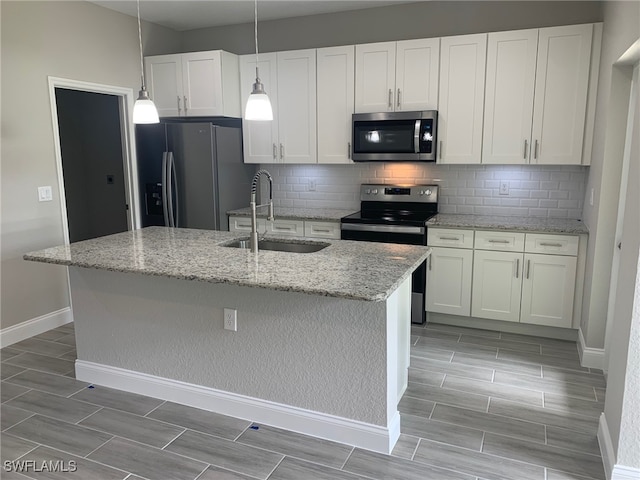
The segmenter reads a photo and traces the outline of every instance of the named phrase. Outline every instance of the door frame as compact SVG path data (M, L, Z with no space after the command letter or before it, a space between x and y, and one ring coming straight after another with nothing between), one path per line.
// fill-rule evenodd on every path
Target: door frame
M116 96L119 104L125 191L126 199L129 208L127 212L127 222L129 230L139 229L141 225L140 215L136 149L132 119L134 100L134 89L94 83L57 77L48 76L49 93L51 109L54 145L59 194L60 207L61 211L64 241L65 245L70 244L64 181L64 177L56 97L55 88L61 88L93 93L98 93Z

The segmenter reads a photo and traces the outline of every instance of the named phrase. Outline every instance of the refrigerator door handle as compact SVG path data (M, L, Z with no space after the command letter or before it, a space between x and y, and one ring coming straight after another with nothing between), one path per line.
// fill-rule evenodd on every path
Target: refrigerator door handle
M175 169L173 157L173 152L167 152L167 183L167 200L168 198L167 207L169 220L168 225L170 227L176 227L176 219L174 215L174 195L175 187L174 189L175 178L174 180L175 173Z
M178 191L176 170L175 166L175 162L173 152L169 152L171 170L171 174L172 184L174 187L172 195L172 203L175 207L175 214L173 223L173 227L179 227L179 196Z
M168 199L167 168L167 152L163 152L162 159L162 202L164 221L164 226L170 226L169 219Z

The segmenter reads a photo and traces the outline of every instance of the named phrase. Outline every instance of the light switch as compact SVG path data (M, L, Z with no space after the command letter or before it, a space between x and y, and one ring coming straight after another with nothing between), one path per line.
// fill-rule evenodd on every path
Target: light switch
M42 187L38 187L38 198L39 202L52 201L52 187L50 186L40 186Z

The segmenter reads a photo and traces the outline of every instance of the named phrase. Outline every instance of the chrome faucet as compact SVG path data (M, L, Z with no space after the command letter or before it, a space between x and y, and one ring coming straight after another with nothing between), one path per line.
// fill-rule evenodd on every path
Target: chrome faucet
M269 206L268 218L269 222L274 220L273 196L273 184L272 177L267 170L260 170L255 175L252 182L250 202L251 214L251 224L250 247L251 252L256 253L258 252L258 236L257 229L256 208L265 206ZM256 205L256 191L259 178L265 174L269 182L269 204Z

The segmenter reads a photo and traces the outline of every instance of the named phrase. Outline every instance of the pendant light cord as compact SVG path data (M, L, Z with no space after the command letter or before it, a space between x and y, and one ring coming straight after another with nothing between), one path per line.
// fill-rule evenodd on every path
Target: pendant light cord
M141 30L140 9L140 0L137 0L137 17L138 25L139 47L140 54L141 74L141 82L142 90L146 90L144 74L144 70L142 44Z
M258 75L258 19L257 14L258 16L257 7L257 0L255 0L254 3L254 33L255 43L256 65L256 80L259 80Z

